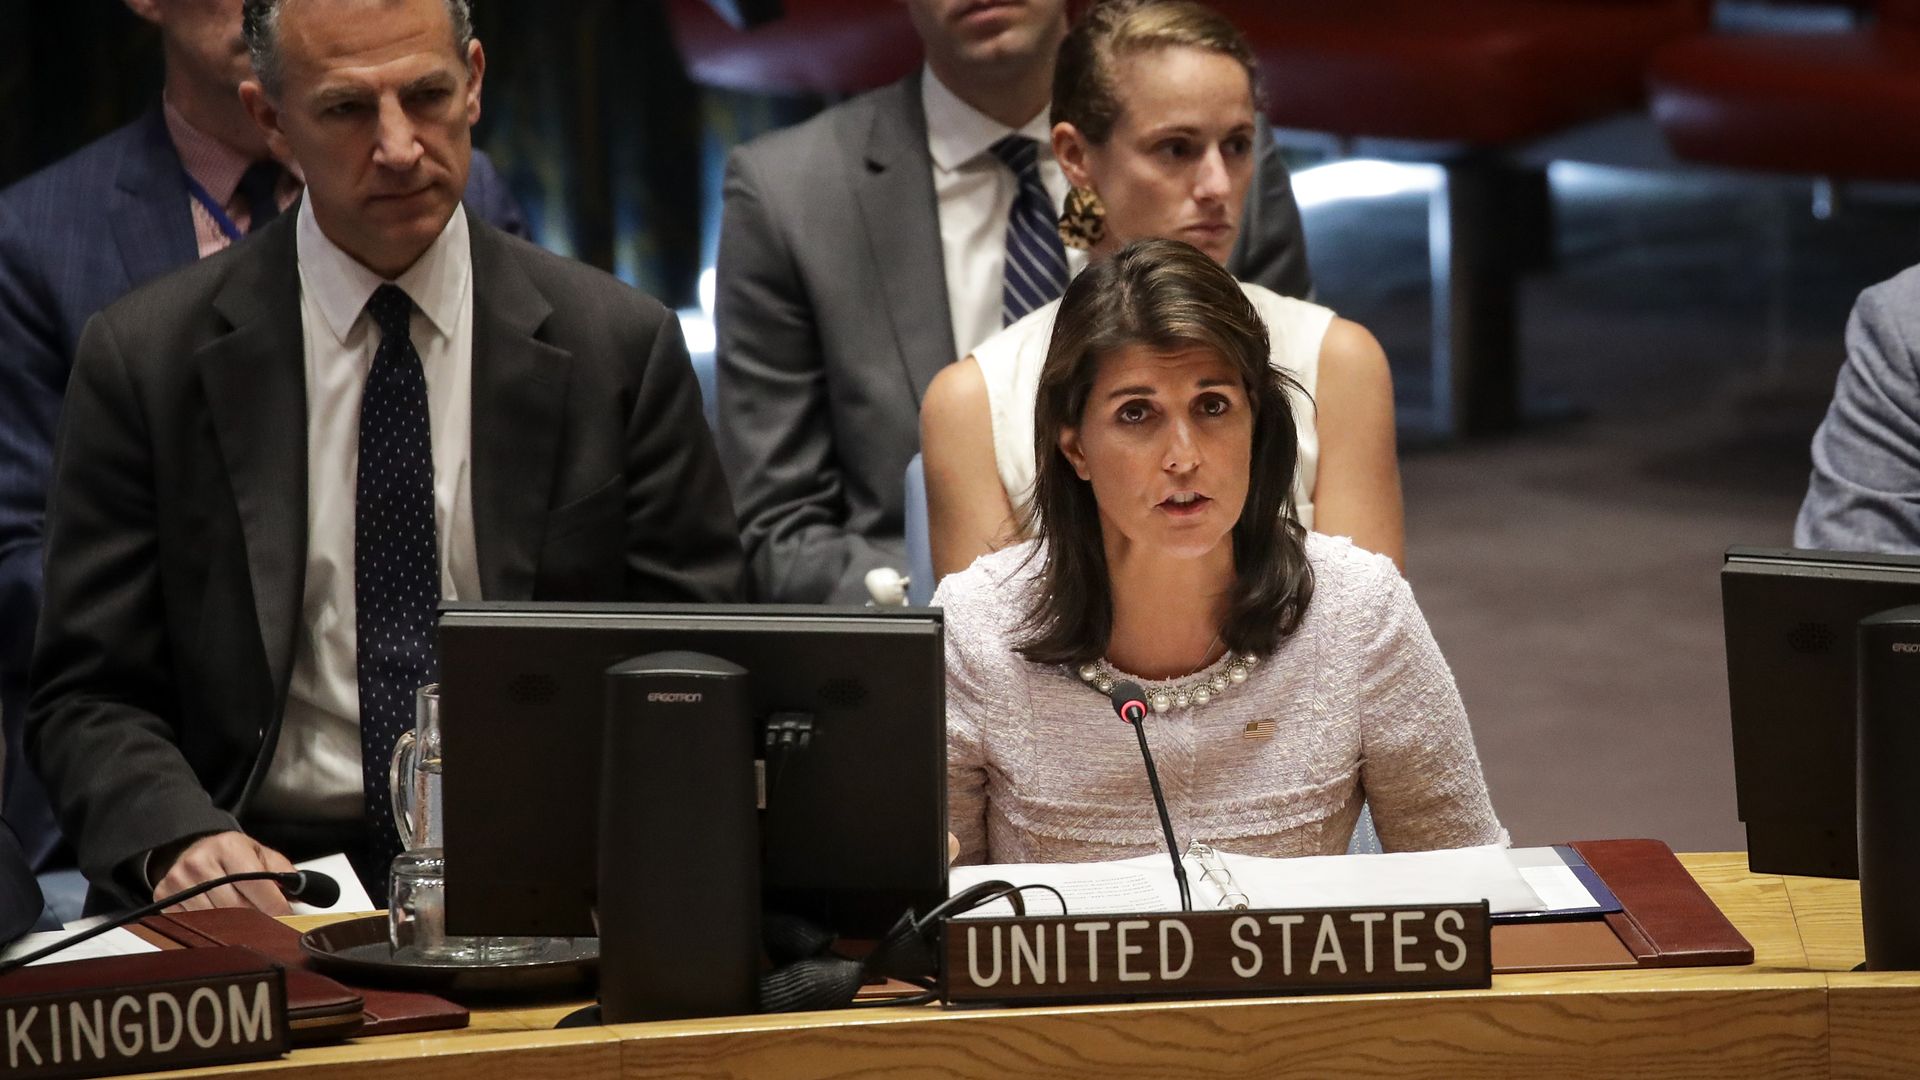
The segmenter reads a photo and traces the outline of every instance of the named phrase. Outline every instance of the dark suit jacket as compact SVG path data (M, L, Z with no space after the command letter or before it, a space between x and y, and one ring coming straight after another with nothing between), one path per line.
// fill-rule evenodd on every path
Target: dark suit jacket
M287 214L243 243L133 292L90 321L81 339L62 421L47 516L46 599L35 648L26 745L90 880L100 887L153 847L248 821L248 802L273 754L300 626L307 529L305 386L294 214ZM474 300L472 493L480 579L486 599L721 600L734 596L742 571L736 525L677 320L665 307L602 273L474 222L471 227Z
M43 913L45 903L37 881L12 830L0 821L0 946L8 945L35 928Z
M57 418L81 329L89 318L133 288L198 259L198 252L184 171L158 107L140 118L0 193L0 714L7 742L0 788L6 820L14 825L34 866L41 866L60 840L42 785L22 761L26 671L41 594L42 520ZM490 161L476 152L465 200L477 218L520 235L525 231L521 215Z
M756 586L767 600L865 602L864 574L878 565L904 568L903 481L905 466L918 449L918 411L926 386L941 368L957 359L954 347L919 73L735 150L728 164L717 272L718 433ZM1283 158L1263 129L1259 165L1229 269L1238 277L1301 298L1310 290L1300 219Z

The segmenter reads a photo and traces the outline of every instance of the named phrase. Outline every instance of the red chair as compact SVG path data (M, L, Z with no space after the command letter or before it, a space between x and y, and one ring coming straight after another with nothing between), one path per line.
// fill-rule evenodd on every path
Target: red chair
M1675 43L1656 54L1649 75L1653 114L1675 155L1687 161L1757 171L1808 175L1834 180L1920 181L1920 0L1890 0L1877 5L1877 21L1864 29L1840 33L1706 35Z
M784 0L781 18L743 30L724 21L707 0L669 0L667 8L674 37L691 79L699 85L762 94L843 97L887 84L905 76L922 62L922 51L903 4L895 0Z
M1646 60L1660 46L1706 27L1708 11L1704 0L1474 0L1440 5L1423 0L1360 0L1338 5L1309 0L1230 0L1222 5L1254 43L1263 65L1270 117L1276 125L1352 136L1406 139L1497 147L1524 142L1642 104Z
M1262 61L1269 117L1276 126L1353 138L1408 141L1393 148L1394 155L1436 161L1445 167L1447 181L1436 195L1430 238L1434 274L1433 427L1446 434L1508 431L1520 422L1515 296L1525 251L1543 244L1550 217L1544 174L1515 168L1507 153L1514 147L1642 104L1646 61L1659 46L1707 26L1710 0L1469 0L1445 5L1423 0L1218 0L1217 6L1244 30Z

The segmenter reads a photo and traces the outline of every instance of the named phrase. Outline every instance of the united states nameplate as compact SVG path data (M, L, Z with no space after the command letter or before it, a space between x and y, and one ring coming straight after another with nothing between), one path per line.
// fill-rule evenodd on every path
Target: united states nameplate
M949 1004L1019 1003L1484 988L1492 983L1488 904L1469 904L1311 910L1229 910L1175 913L948 919L943 925L941 998Z

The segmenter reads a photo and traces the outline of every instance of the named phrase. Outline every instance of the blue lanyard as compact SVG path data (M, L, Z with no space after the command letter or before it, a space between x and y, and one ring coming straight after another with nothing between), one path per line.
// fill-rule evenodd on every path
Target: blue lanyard
M205 189L189 174L186 181L191 196L199 203L230 242L237 242L243 239L244 234Z

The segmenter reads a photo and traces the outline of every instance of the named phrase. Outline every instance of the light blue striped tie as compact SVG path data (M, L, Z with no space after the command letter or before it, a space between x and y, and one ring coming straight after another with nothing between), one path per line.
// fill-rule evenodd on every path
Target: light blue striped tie
M1064 290L1068 277L1065 250L1057 230L1054 204L1041 180L1037 166L1038 142L1022 135L1008 135L991 146L990 151L1013 172L1018 186L1008 219L1003 296L1003 325L1011 324L1028 313L1057 299Z

